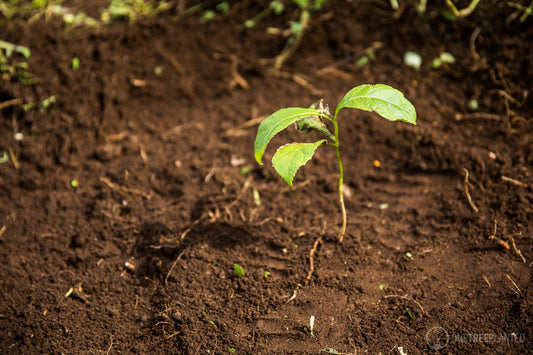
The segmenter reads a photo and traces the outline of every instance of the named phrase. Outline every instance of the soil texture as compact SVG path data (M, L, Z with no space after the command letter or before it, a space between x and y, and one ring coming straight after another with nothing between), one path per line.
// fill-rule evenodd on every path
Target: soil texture
M266 26L286 27L292 13L268 19L252 30L237 31L235 27L250 18L268 1L242 1L225 16L204 24L196 15L176 21L171 13L133 23L119 22L93 29L64 30L56 21L10 21L0 28L0 39L30 47L29 69L39 79L33 86L2 80L0 102L20 99L0 110L0 152L7 152L0 166L0 348L2 354L56 353L297 354L337 353L403 353L525 354L533 352L533 292L532 286L533 234L533 18L521 23L506 2L485 1L469 16L450 23L440 16L441 5L430 4L422 17L409 5L394 13L387 1L330 1L323 11L313 15L300 47L278 72L270 70L272 59L281 52L286 40L265 33ZM401 90L417 109L418 125L390 122L368 112L344 109L340 115L340 145L344 164L348 229L342 245L335 240L341 223L336 188L338 176L334 149L318 148L315 158L298 172L293 188L286 185L269 164L276 146L293 141L313 141L315 134L304 136L293 130L281 133L271 142L262 167L254 161L253 144L260 120L282 107L309 105L322 98L333 108L350 88L363 83L384 83ZM444 51L453 54L456 62L432 71L428 65ZM423 62L419 70L403 64L406 50L421 54ZM39 110L40 102L54 95L56 100L47 110ZM96 10L78 1L65 2L89 13ZM357 59L371 51L376 57L363 66ZM246 276L236 276L233 264L241 265ZM22 103L37 102L35 110L23 110ZM471 99L479 102L476 111L467 109ZM71 68L74 56L81 60L78 70Z

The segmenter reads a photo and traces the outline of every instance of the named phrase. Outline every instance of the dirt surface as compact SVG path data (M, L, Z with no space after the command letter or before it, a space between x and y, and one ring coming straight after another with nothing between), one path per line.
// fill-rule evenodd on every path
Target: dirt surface
M64 31L55 21L9 22L1 29L0 39L31 48L30 70L40 79L33 87L2 81L0 102L15 99L38 103L54 94L57 102L44 112L12 106L0 110L0 150L13 153L0 167L0 350L4 354L53 353L235 353L239 354L314 353L330 348L342 353L420 353L523 354L533 351L533 295L530 264L533 258L533 100L533 29L531 17L524 23L508 18L515 10L500 2L483 2L470 17L450 23L441 18L433 4L421 18L411 6L396 14L386 2L333 2L313 19L300 48L278 73L269 72L262 59L275 57L283 48L284 40L264 33L266 26L284 26L290 15L270 19L253 30L237 32L234 27L257 13L257 3L249 0L221 19L202 25L196 15L175 23L170 14L132 24L123 22L91 30ZM252 153L258 119L286 106L306 106L323 97L333 108L349 88L365 83L384 83L402 90L418 111L418 125L391 123L370 113L346 110L341 113L341 149L346 173L348 226L344 244L335 242L341 216L336 199L337 169L333 149L319 148L315 159L297 173L294 187L288 187L268 163L277 145L303 138L296 132L287 132L274 139L262 167L256 164ZM434 72L427 65L444 50L453 54L457 62ZM420 71L403 64L405 50L416 51L424 60ZM376 59L361 67L354 62L374 45ZM477 99L480 107L474 113L466 108L470 99ZM235 262L245 270L244 278L234 275ZM72 70L72 57L80 58L79 70ZM311 336L310 317L316 318Z

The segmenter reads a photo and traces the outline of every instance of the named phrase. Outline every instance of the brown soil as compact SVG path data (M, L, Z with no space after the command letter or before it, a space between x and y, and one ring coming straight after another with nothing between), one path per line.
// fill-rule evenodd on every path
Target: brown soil
M261 59L276 57L285 41L265 34L266 25L284 26L289 17L272 18L254 30L237 33L234 27L257 12L254 1L245 3L219 20L202 25L196 16L175 23L169 15L132 24L117 23L94 30L63 31L55 22L8 22L1 30L1 39L31 47L30 69L40 80L33 86L2 82L0 102L16 98L35 103L55 94L57 103L44 113L11 106L0 110L0 149L16 156L0 166L0 259L0 352L6 354L49 353L235 353L241 354L312 353L328 348L344 353L400 353L400 346L410 354L431 352L443 345L442 353L527 353L533 351L533 295L530 264L533 257L533 99L533 29L531 16L524 24L507 18L515 11L503 2L485 2L468 18L451 23L441 19L434 4L420 18L410 6L397 17L386 2L331 2L326 11L314 18L301 46L283 68L283 74L268 73ZM341 113L341 143L347 186L348 231L343 245L335 241L341 219L336 198L337 169L333 150L319 148L315 159L298 172L294 187L289 188L268 164L257 166L252 155L257 125L249 121L288 106L306 106L323 97L333 108L347 90L361 83L385 83L402 90L418 109L418 126L392 123L369 113L346 110ZM443 51L451 52L458 61L435 72L427 64ZM382 42L375 60L360 68L353 63L376 41ZM425 63L419 71L403 65L403 54L408 49L420 53ZM269 162L276 145L303 138L295 132L285 132L274 140L264 160ZM465 107L472 97L480 102L474 114ZM237 277L233 269L235 262L243 267L247 276ZM464 185L468 170L468 193L479 212L469 204ZM79 56L81 67L73 72L70 62ZM309 328L310 316L316 317L312 336ZM477 27L480 31L471 48L471 37ZM510 245L506 250L491 234ZM161 77L153 73L157 65L163 69ZM15 140L15 132L25 133L23 140Z

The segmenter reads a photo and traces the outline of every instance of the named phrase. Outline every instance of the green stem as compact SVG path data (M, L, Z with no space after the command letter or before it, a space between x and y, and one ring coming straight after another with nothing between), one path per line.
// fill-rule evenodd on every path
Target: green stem
M339 146L340 146L339 137L339 131L336 117L334 117L333 124L334 122L335 136L335 146L339 169L339 183L338 187L339 197L339 202L341 210L342 218L342 225L338 235L338 242L342 244L346 228L347 220L343 194L343 167L340 155L340 151Z
M468 7L465 8L461 10L458 10L451 0L446 0L446 3L451 10L455 17L465 17L471 14L474 10L480 1L481 0L472 0Z
M533 11L533 1L531 1L531 2L527 8L525 9L523 14L520 18L520 21L523 23L526 19Z

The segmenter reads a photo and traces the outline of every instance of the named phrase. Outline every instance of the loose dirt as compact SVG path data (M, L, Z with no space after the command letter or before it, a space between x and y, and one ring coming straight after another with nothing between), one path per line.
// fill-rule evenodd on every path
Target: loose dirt
M508 17L515 11L502 2L483 2L470 17L448 23L433 4L421 18L410 5L400 13L393 12L386 1L331 2L324 12L314 17L299 50L274 74L261 59L273 58L283 49L284 39L264 34L267 26L285 26L291 15L272 18L251 31L237 32L235 27L256 14L258 2L248 0L226 16L204 25L194 16L175 22L171 14L135 23L117 23L91 30L66 31L54 21L8 22L1 29L0 39L30 47L29 69L39 78L33 87L2 81L0 103L12 99L38 103L54 94L57 102L44 112L12 106L0 110L0 149L11 157L0 165L0 352L6 354L51 353L235 353L239 354L314 353L330 348L342 353L408 353L523 354L533 351L531 264L533 257L533 92L533 19L521 23ZM269 164L275 145L314 138L289 131L278 135L267 152L264 167L254 163L253 148L258 119L286 106L307 106L323 97L333 108L350 88L363 83L385 83L401 90L417 109L418 125L391 123L370 113L345 110L340 114L341 144L347 190L348 229L343 245L335 241L341 220L336 197L337 170L333 149L319 148L315 159L297 173L294 187L288 187ZM428 64L444 50L453 54L457 62L432 71ZM424 62L419 71L403 64L406 49L420 53ZM360 67L354 62L373 47L376 59ZM233 271L234 264L241 265L247 275L238 278ZM466 108L472 98L480 103L476 112ZM72 70L72 57L80 58L79 70ZM315 318L312 336L309 317Z

